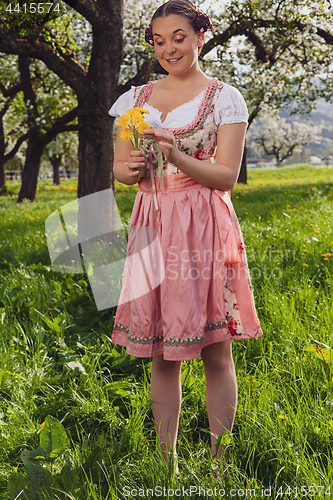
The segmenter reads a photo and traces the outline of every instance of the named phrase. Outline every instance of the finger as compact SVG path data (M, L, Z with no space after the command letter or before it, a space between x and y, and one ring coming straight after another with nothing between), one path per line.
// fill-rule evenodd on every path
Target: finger
M129 161L132 163L140 162L145 161L145 158L142 153L141 155L134 156L130 155L129 156Z
M152 129L145 129L144 132L145 134L150 135L155 135L157 137L161 137L166 136L164 135L169 133L167 132L162 129L154 128L150 128Z
M129 164L129 168L132 170L140 168L145 167L145 164L143 163L134 163L130 165Z
M141 150L137 151L133 150L133 152L132 150L129 156L136 159L139 157L143 157L143 152Z
M159 145L165 147L166 147L171 150L173 149L173 145L169 143L165 142L160 142Z
M145 162L145 158L142 156L138 157L129 157L129 163L133 164L138 163L143 163Z

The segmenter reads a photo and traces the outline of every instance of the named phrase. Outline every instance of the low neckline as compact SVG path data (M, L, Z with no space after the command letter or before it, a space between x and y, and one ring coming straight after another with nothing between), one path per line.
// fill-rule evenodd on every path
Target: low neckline
M204 93L203 97L201 100L201 104L203 100L204 100L209 89L214 80L214 78L212 78L209 82L207 86L191 100L181 104L178 106L169 111L166 115L163 121L161 120L161 116L163 112L151 105L147 102L152 92L154 84L159 80L151 81L148 83L150 87L148 91L148 95L145 103L160 114L159 118L162 125L165 123L168 117L171 113L185 105L190 103L194 101L203 93Z

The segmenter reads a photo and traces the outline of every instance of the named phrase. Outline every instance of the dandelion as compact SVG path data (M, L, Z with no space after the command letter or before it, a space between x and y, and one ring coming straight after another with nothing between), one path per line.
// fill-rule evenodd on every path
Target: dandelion
M131 142L134 150L140 151L141 147L142 137L145 129L149 128L149 124L145 121L143 115L150 112L146 110L138 107L128 109L125 114L121 116L118 121L118 126L123 129L120 133L120 139L126 142L132 141ZM140 173L138 176L138 183L140 179ZM138 167L139 170L142 167Z
M308 267L308 264L304 263L302 263L302 265Z
M131 129L129 128L124 128L120 133L120 138L122 141L127 142L132 141L133 137L133 133Z
M278 417L281 421L289 419L287 418L289 417L280 414Z
M124 115L120 117L118 121L118 126L121 128L125 128L129 127L130 123L130 117L125 115Z
M149 124L145 121L140 122L137 126L137 129L139 134L143 134L145 129L149 128Z
M149 111L139 107L136 107L138 108L134 108L136 109L142 113L145 114L149 114Z
M319 230L315 230L316 233L320 233L320 231Z
M137 110L134 112L131 118L131 121L134 126L138 126L142 121L143 120L143 116L141 112Z
M302 251L308 253L309 251L305 249Z

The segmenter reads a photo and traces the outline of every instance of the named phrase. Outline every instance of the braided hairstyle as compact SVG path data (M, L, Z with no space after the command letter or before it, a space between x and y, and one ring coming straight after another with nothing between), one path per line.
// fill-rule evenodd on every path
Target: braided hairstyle
M166 17L170 14L174 14L181 15L187 18L196 33L201 32L205 32L213 28L209 15L208 15L196 8L194 4L189 0L169 0L157 9L152 17L150 25L145 29L145 41L150 44L154 45L152 30L152 25L155 18L162 17ZM200 52L202 47L199 47L199 54Z

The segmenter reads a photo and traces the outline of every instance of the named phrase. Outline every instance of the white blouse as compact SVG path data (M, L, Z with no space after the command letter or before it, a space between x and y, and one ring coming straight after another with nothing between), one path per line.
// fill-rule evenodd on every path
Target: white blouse
M218 125L244 122L248 124L248 119L249 115L245 101L238 89L225 83L215 104L213 119L214 125L214 130L217 134L217 129ZM150 127L174 129L172 128L182 128L192 123L196 116L206 90L205 88L201 93L197 95L194 99L179 106L169 112L162 123L161 118L162 113L145 102L144 107L150 113L144 116ZM134 107L134 85L130 90L121 95L115 102L109 111L109 115L119 118L129 109Z

